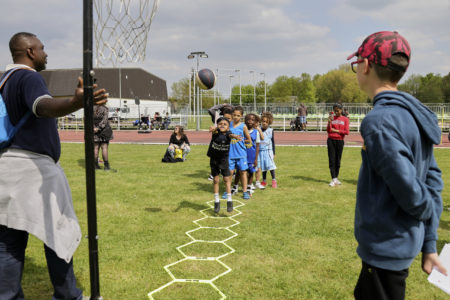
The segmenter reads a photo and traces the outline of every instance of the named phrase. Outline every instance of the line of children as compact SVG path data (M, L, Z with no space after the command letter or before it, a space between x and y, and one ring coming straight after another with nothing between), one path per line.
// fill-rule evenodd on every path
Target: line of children
M265 188L267 171L270 171L272 179L272 187L277 189L277 182L275 176L274 150L275 146L273 130L270 126L273 121L273 117L271 113L267 112L263 113L261 119L255 114L251 113L245 116L245 124L241 122L243 114L243 107L237 106L233 108L231 116L232 120L229 124L229 133L226 122L226 118L219 118L220 126L211 126L210 130L213 134L208 153L210 158L211 172L214 182L214 210L217 214L220 210L220 200L218 199L219 187L219 175L223 174L226 189L222 196L222 199L227 199L227 211L231 212L233 209L232 195L238 193L238 182L242 183L243 199L248 200L256 187L263 189ZM231 179L235 172L235 185L231 188ZM214 153L220 148L222 153L216 157ZM228 164L224 163L223 158L228 155ZM256 178L255 186L253 184L253 179L254 173ZM223 168L228 165L229 169L229 173ZM261 173L262 169L263 181L260 183ZM222 114L227 117L228 110ZM258 127L261 121L262 129Z
M250 197L254 191L253 178L258 169L258 164L259 144L261 139L263 139L262 131L258 126L259 122L259 118L256 114L250 113L245 116L244 120L250 136L251 140L251 146L249 145L246 150L247 152L247 159L248 167L247 171L248 177L248 182L247 187ZM240 176L236 176L235 179L234 185L232 189L232 194L238 193L238 187L240 179Z

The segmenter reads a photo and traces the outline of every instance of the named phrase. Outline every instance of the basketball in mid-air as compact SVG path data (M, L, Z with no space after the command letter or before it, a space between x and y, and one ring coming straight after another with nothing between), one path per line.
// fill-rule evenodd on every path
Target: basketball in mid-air
M197 83L200 88L203 89L208 90L214 87L216 79L214 72L209 69L204 68L198 71L196 78Z

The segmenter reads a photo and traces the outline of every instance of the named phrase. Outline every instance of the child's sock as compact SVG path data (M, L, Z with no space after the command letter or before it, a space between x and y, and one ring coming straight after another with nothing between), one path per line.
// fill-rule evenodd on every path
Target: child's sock
M218 193L214 193L214 201L216 202L220 202L219 195Z
M229 193L227 195L227 201L232 201L232 195L233 194Z
M275 170L270 170L271 176L273 180L276 180L275 175Z

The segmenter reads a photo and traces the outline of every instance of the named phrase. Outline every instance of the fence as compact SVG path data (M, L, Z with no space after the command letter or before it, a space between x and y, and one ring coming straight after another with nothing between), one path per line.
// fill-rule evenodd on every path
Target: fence
M187 129L195 130L200 122L200 130L207 130L211 124L211 120L206 109L202 110L198 122L198 116L194 115L189 115L189 107L183 107L171 115L172 121L169 127L170 130L176 125L184 126ZM274 115L274 122L271 126L276 130L287 131L291 130L291 122L296 118L298 105L288 104L268 104L266 109ZM308 110L307 123L307 129L313 131L322 131L326 130L328 115L332 108L333 104L327 103L305 103ZM342 105L349 112L350 126L350 131L359 131L359 127L362 120L365 116L372 108L372 104L356 104L350 103ZM450 121L450 104L427 104L426 106L437 115L440 127L444 131L449 131ZM70 115L58 119L58 125L61 130L83 130L84 126L84 122L82 117L78 118ZM110 122L113 130L137 130L135 123L136 119L126 118L120 119L120 123L116 118L111 118ZM254 105L243 105L245 113L254 112ZM255 112L259 114L264 111L264 105L258 104Z

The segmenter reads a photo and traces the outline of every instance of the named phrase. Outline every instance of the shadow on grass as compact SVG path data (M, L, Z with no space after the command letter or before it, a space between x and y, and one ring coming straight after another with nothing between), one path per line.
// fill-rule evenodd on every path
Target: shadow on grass
M291 177L295 180L301 179L300 180L315 182L318 183L327 183L328 185L329 181L325 180L318 179L310 177L298 175L295 175Z
M357 185L357 182L359 181L355 180L342 180L343 182L354 185Z
M84 169L85 167L85 159L79 159L78 162L78 166Z
M204 180L207 181L203 183L197 182L194 183L196 187L194 190L196 191L201 190L207 192L213 192L213 185L211 181L208 181ZM221 185L223 185L223 182L218 183Z
M150 207L143 209L148 212L154 212L152 213L159 212L163 209L154 207L149 208Z
M210 173L203 171L205 170L198 170L192 173L188 174L185 174L190 177L200 178L204 178L205 180L206 181L207 181L209 174Z
M27 299L34 300L47 299L51 299L53 294L53 287L49 278L48 271L44 255L42 257L42 262L37 263L36 259L27 256L25 259L25 264L23 272L22 282L22 287ZM81 283L81 281L77 281L77 287L82 290L84 294L88 293L85 288ZM80 275L75 274L76 278ZM42 247L42 255L44 250Z
M200 211L201 210L206 209L204 208L209 208L209 206L203 204L199 204L187 201L181 201L178 206L174 211L175 212L177 212L182 209L187 208L188 208Z

